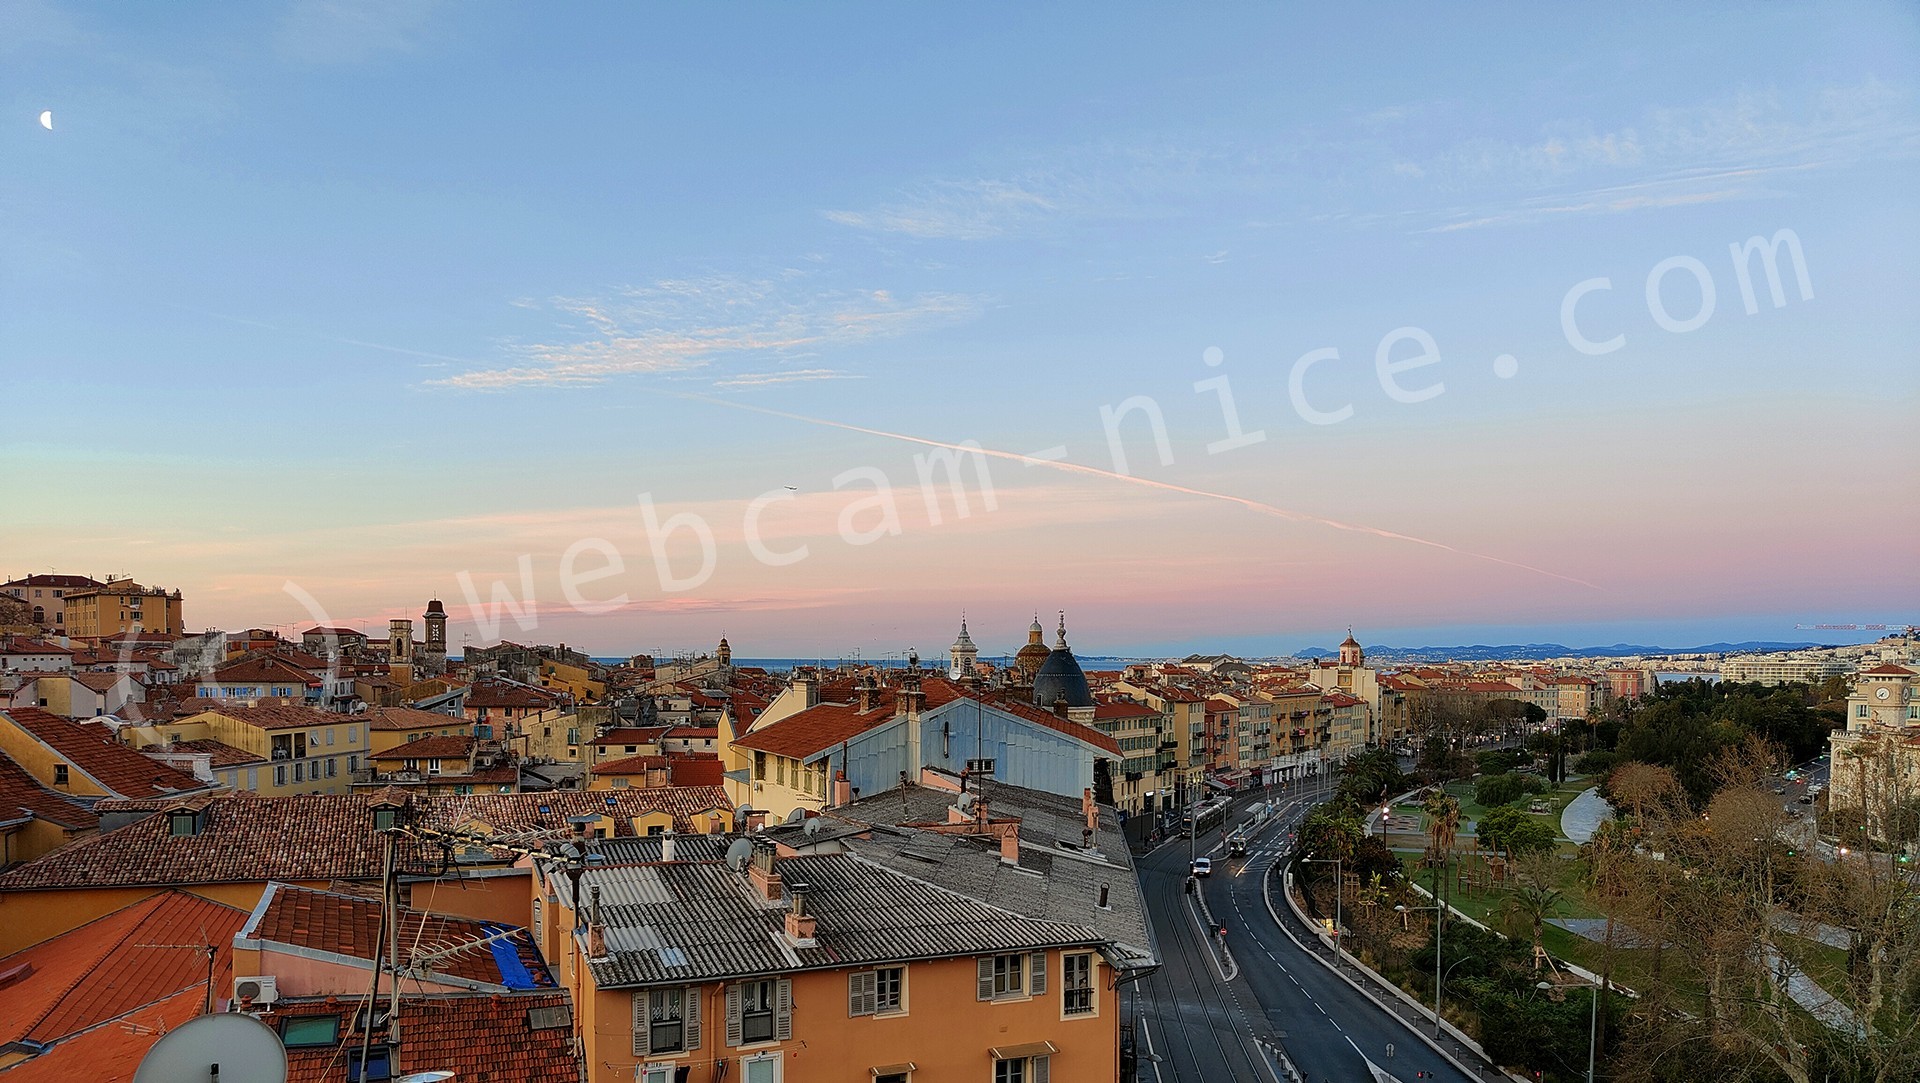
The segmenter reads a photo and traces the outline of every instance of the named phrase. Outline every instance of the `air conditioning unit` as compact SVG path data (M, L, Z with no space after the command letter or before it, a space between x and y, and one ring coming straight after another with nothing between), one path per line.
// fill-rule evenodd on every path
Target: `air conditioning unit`
M256 1005L271 1005L277 1001L276 979L271 976L255 976L251 977L236 977L234 981L234 1001L249 999Z

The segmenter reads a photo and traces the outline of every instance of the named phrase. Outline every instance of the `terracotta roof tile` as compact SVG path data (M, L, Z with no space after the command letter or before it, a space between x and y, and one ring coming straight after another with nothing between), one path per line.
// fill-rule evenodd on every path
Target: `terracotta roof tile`
M99 817L84 805L46 787L0 750L0 824L26 816L31 816L47 820L69 830L89 830L98 827Z
M668 772L669 784L676 786L721 786L724 780L724 766L715 755L685 756L648 755L635 755L595 765L590 769L594 775L617 776L643 775L649 769L664 769Z
M201 680L203 684L265 683L280 682L305 686L317 681L313 674L286 659L269 655L242 659L217 667L208 677ZM321 662L321 668L327 663Z
M172 836L167 816L151 815L0 874L0 891L100 886L181 885L232 882L362 880L380 875L384 840L373 829L372 804L388 791L377 793L264 797L248 793L219 794L208 803L200 832ZM414 808L426 824L453 828L478 820L501 832L564 832L570 815L612 815L615 835L631 834L633 818L658 810L673 814L676 832L704 830L694 819L709 810L733 808L720 786L680 787L414 798ZM95 812L161 812L176 801L100 801ZM405 843L402 859L412 860L412 843Z
M405 707L382 707L370 709L367 713L369 728L376 731L401 731L419 729L435 729L469 725L469 721L459 716Z
M156 763L130 748L92 735L75 722L35 708L0 709L0 714L116 795L129 798L144 798L205 789L209 786L187 773Z
M475 738L458 735L436 735L401 743L386 751L373 754L369 758L378 761L394 761L410 759L454 759L465 760L470 757L477 742Z
M394 1077L418 1071L447 1070L463 1083L578 1083L581 1069L573 1054L570 1003L566 994L527 993L401 997L402 1040L392 1064ZM339 1083L345 1072L332 1046L289 1049L287 1083ZM275 1006L277 1017L340 1014L344 1030L353 1017L352 1004L326 1001L281 1002ZM540 1014L542 1022L560 1022L534 1029L534 1009L554 1009Z
M240 933L240 939L325 951L372 962L381 932L379 900L277 883L269 885L260 905ZM556 983L525 929L405 908L400 910L399 943L442 955L428 966L429 972L496 986L520 988L518 980L506 978L492 951L485 948L449 953L445 949L458 943L482 944L504 932L523 969L532 977L532 988L554 989Z
M259 764L268 762L266 758L245 749L235 747L211 738L205 738L150 746L140 750L146 755L178 753L209 754L209 765L214 768L224 768Z
M49 1044L182 991L197 987L203 999L208 970L205 948L213 947L215 981L231 974L232 937L247 920L248 912L183 892L167 890L0 960L0 974L28 964L33 968L28 979L0 988L0 1042L28 1039Z
M265 730L281 730L311 728L359 720L361 716L347 715L289 703L258 703L251 706L217 699L205 701L194 701L194 706L204 706L202 713L211 712Z

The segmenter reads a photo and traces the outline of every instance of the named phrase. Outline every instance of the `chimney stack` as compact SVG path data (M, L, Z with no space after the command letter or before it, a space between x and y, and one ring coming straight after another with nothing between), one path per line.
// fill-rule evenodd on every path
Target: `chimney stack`
M786 938L795 947L814 947L817 943L815 938L817 922L808 909L810 885L797 880L790 886L790 908L784 920Z
M782 879L776 868L776 851L769 841L756 839L754 852L749 868L749 881L764 902L779 903L783 897Z
M591 896L587 943L588 955L591 960L597 961L609 958L606 946L605 933L600 907L600 888L596 885L591 888Z
M1006 864L1019 865L1019 842L1018 823L1009 825L1002 833L1000 837L1001 861Z
M674 830L668 829L662 833L661 852L661 860L664 864L676 861L676 836Z
M833 807L840 807L851 803L851 787L844 770L837 771L833 785Z

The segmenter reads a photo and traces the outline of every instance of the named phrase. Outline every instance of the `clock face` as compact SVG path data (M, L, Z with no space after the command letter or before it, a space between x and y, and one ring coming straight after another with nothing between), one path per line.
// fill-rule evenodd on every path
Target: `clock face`
M1882 687L1876 691L1876 698L1883 700L1887 699L1889 695L1889 689L1885 687Z

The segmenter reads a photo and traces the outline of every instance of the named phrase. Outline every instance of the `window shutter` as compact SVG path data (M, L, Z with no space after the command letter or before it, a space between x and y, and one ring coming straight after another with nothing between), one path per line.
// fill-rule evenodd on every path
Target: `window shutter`
M1046 1055L1032 1057L1031 1064L1031 1083L1049 1083L1050 1067L1050 1058Z
M994 961L992 956L982 956L977 959L977 1000L985 1001L993 999L994 989Z
M1035 996L1044 995L1047 991L1047 955L1045 951L1031 953L1031 975L1029 993Z
M650 1052L650 1030L649 995L648 991L643 990L631 993L633 1025L632 1051L635 1056L647 1056Z
M742 1041L742 1010L740 986L736 983L727 985L726 1000L726 1043L730 1046L739 1046Z
M702 1022L701 1013L704 990L703 986L688 986L683 993L684 1049L691 1051L700 1049L702 1038Z
M860 971L849 974L849 1015L855 1017L875 1014L877 1010L877 971Z
M790 979L780 979L778 983L775 1029L775 1039L782 1041L789 1040L792 1036L792 984Z

